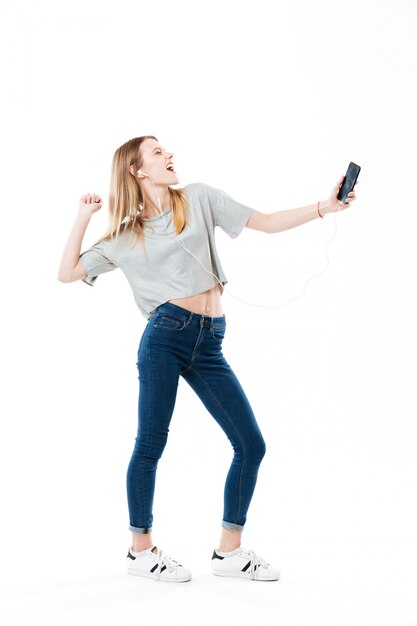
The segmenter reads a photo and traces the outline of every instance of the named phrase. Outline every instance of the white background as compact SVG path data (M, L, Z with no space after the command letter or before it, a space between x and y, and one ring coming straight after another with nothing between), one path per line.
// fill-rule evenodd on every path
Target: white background
M417 625L416 581L416 373L415 236L417 12L413 1L213 1L27 2L1 4L2 114L2 391L1 449L1 624L140 624L147 618L158 624L260 624L272 621L285 625ZM106 229L111 158L118 147L130 138L153 134L173 154L181 186L200 180L222 189L239 201L267 214L323 201L352 160L362 166L356 200L349 209L274 235L246 229L234 240L217 228L217 244L229 282L222 299L228 327L222 350L246 392L268 445L241 542L281 569L281 581L267 584L212 576L211 556L220 539L224 483L233 452L225 435L184 380L180 382L168 443L158 467L154 506L154 542L193 571L193 580L185 585L164 585L125 574L125 557L131 541L125 486L126 473L137 430L137 348L146 323L120 270L99 277L93 289L81 281L65 285L56 279L61 256L83 193L100 193L104 208L92 218L83 243L83 251Z

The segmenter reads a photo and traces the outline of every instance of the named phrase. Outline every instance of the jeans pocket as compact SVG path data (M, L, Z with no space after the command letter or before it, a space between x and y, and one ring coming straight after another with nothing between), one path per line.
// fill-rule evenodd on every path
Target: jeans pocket
M153 325L154 328L159 328L165 330L175 331L179 331L183 329L186 324L186 320L182 318L178 317L171 313L161 313L157 318Z
M211 329L211 335L213 339L220 343L223 341L225 334L225 325L220 325L222 326L212 326Z

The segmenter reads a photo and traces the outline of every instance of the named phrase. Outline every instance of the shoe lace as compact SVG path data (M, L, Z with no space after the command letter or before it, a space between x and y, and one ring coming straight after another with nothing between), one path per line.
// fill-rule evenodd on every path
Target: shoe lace
M179 563L175 560L170 557L162 550L158 550L158 563L157 567L155 571L155 581L159 580L161 573L161 571L164 566L170 571L172 571L178 567Z
M263 558L259 555L251 548L247 553L249 559L250 557L251 564L249 570L250 575L252 580L258 577L259 568L262 567L267 568L270 564Z

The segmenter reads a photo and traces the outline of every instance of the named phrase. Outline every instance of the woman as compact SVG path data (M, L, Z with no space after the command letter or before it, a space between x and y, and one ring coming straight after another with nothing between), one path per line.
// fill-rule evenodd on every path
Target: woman
M180 375L188 382L228 437L235 452L225 483L221 539L212 556L212 573L223 576L234 576L256 580L279 580L279 572L251 549L247 551L241 544L241 536L257 479L258 470L266 449L265 442L245 393L222 353L222 343L226 328L226 319L221 306L221 295L227 281L215 245L214 230L217 225L234 238L246 227L270 233L279 232L348 206L339 202L336 197L343 179L339 180L328 199L321 203L288 211L265 214L237 202L224 192L204 183L192 183L181 189L171 189L179 181L172 162L173 154L165 150L154 136L143 136L130 140L118 148L113 157L111 186L109 200L110 226L98 242L80 254L83 237L91 216L102 207L101 197L89 193L82 196L77 217L64 251L58 277L63 282L83 281L93 287L98 275L120 267L127 278L139 309L148 322L140 340L137 363L139 380L138 431L127 473L127 494L132 542L127 555L127 571L132 574L174 582L191 580L191 572L156 546L152 539L152 509L157 465L166 444ZM353 191L349 196L350 202L356 198Z

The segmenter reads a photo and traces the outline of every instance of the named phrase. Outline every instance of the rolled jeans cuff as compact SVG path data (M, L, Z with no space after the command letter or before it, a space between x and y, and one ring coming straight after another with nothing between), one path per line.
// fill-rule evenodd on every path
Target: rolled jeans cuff
M223 528L242 531L244 530L244 526L233 523L228 522L224 520L223 519L221 524Z
M132 532L140 534L150 534L152 531L152 527L148 528L140 528L129 525L128 530L130 530Z

